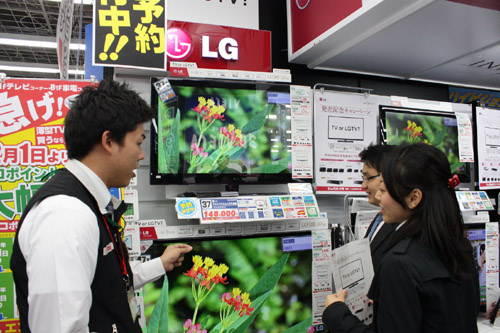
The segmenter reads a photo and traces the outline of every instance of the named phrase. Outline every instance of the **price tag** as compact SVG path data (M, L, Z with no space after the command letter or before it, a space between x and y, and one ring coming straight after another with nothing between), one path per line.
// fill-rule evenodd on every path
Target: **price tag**
M233 219L235 218L239 218L238 213L238 209L215 209L211 210L204 210L203 214L203 218L206 219L222 219L229 218Z

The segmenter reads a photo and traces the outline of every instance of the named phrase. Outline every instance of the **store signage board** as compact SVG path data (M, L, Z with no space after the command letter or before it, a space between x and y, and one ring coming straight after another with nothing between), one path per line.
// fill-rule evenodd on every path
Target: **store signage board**
M470 104L474 102L478 102L484 104L485 107L489 108L500 109L500 91L483 90L449 86L449 101L455 103Z
M271 72L271 31L255 30L215 25L176 21L168 21L168 28L166 34L166 48L169 61L195 63L197 68L242 71Z
M178 214L178 219L200 219L201 224L256 221L271 221L289 219L298 219L319 218L319 209L314 195L299 195L291 194L289 195L262 196L223 197L209 198L176 198L176 203L175 208Z
M6 79L0 85L0 96L2 96L2 108L0 122L0 157L0 188L2 196L0 207L0 282L2 287L0 291L0 306L1 310L0 332L17 332L19 328L18 310L15 301L15 294L12 273L9 266L14 236L22 213L33 195L44 183L43 177L61 167L67 160L67 154L64 144L64 126L63 121L73 100L85 86L89 85L90 81L80 81L13 79Z
M500 122L499 111L494 109L480 107L476 107L476 119L477 151L478 161L477 159L478 177L477 181L480 190L496 189L500 188L500 130Z
M378 97L369 95L329 91L314 90L314 126L315 132L314 143L315 155L314 171L316 187L316 194L359 194L363 191L361 187L362 181L361 174L362 164L358 154L371 143L377 143L377 137Z
M139 68L166 71L165 35L166 21L166 11L165 0L157 0L154 5L147 2L128 1L116 2L98 1L94 2L93 33L93 65L99 65L130 68Z

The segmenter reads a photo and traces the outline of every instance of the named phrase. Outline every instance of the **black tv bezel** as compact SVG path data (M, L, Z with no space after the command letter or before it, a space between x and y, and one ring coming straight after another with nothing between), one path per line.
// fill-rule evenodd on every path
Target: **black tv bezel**
M264 174L246 174L224 173L219 175L211 174L188 174L184 173L170 174L158 172L158 135L154 123L158 124L156 115L151 124L150 165L150 185L183 185L206 184L219 184L226 185L226 189L238 188L239 185L253 185L266 184L264 185L295 183L311 183L313 179L304 179L292 178L292 172L288 173ZM175 78L167 77L171 84L205 87L207 86L229 88L256 89L260 87L280 92L290 92L290 85L270 82L232 81L226 80L204 79L180 78ZM163 77L152 77L150 82L151 94L151 106L158 114L158 95L153 83L163 79ZM175 99L168 103L176 103Z
M379 115L380 129L379 134L381 143L387 144L386 131L386 111L389 111L395 113L416 114L426 116L436 116L444 118L456 119L456 117L453 113L449 112L435 110L414 108L400 107L385 105L379 105ZM471 168L469 162L465 162L465 167L463 172L456 173L462 183L471 183ZM457 155L458 157L458 150Z

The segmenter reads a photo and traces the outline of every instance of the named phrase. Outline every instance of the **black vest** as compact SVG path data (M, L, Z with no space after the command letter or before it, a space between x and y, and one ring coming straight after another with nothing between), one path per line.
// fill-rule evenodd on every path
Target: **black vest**
M96 215L100 235L95 275L91 286L92 296L92 304L90 310L89 328L91 332L97 332L102 333L113 332L114 325L118 332L142 332L137 320L133 322L128 302L125 284L122 277L119 260L116 253L116 249L105 255L103 249L112 241L96 202L94 198L77 178L67 170L62 169L37 191L28 204L20 220L15 237L11 259L11 266L16 287L17 303L20 315L21 332L30 332L28 325L28 313L29 309L28 298L28 279L26 271L26 262L19 246L18 237L24 218L35 204L50 196L63 194L77 198L87 205ZM123 204L115 214L115 220L119 219L125 210ZM126 265L133 286L133 277L128 261L128 254L126 253ZM110 225L111 232L116 236L118 232L114 226ZM69 216L67 223L72 223ZM123 246L125 253L127 246Z

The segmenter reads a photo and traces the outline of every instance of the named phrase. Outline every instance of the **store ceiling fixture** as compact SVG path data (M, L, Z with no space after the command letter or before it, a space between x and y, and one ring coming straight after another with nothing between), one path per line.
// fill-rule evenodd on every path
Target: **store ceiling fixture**
M0 58L1 72L12 78L45 78L58 79L60 76L57 68L56 35L60 1L46 0L0 0ZM70 73L76 72L81 75L85 59L85 26L92 23L93 8L92 1L85 0L81 6L81 0L74 0L75 5L73 15L72 42L70 56Z
M0 65L0 72L13 71L21 72L40 73L55 74L59 74L60 72L58 68L56 67L28 67L24 66L6 65ZM84 70L69 69L68 72L71 75L84 75Z
M22 39L8 38L4 38L0 37L0 45L20 46L24 46L29 45L30 47L34 47L47 48L56 49L57 45L56 41L47 41ZM71 43L70 46L70 50L85 50L85 44Z

